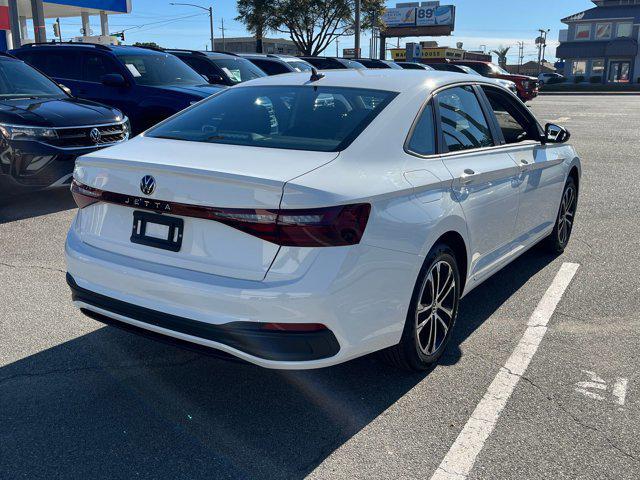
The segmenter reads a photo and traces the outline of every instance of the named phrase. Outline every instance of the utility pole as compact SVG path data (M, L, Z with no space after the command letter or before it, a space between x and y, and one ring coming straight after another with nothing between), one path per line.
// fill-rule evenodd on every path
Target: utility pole
M177 3L171 2L170 5L177 6L189 6L201 9L206 11L209 13L210 27L210 39L211 51L215 51L214 32L214 27L213 6L208 7L201 7L203 6L187 3Z
M355 0L355 21L354 25L355 33L355 53L356 57L360 56L360 44L361 22L361 0Z
M523 63L524 55L524 42L519 40L518 45L519 49L518 58L518 74L520 74L521 68Z
M222 37L223 51L226 51L225 34L225 30L226 30L224 26L224 18L222 18L221 21L221 26L220 31L221 29Z
M336 57L337 57L341 56L339 54L339 39L337 36L335 41L336 43Z
M547 35L550 31L548 28L547 30L543 29L539 29L540 35L536 40L537 48L538 46L538 74L542 73L542 62L544 58L544 53L546 49L546 43Z

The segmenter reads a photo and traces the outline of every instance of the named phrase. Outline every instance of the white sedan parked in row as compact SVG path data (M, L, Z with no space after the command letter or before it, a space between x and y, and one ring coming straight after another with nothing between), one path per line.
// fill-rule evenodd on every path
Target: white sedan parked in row
M460 298L541 240L559 254L567 245L575 216L581 167L566 130L551 124L544 131L525 106L512 94L489 80L449 72L348 70L261 78L226 90L187 109L127 143L82 157L77 163L72 191L80 209L67 236L68 280L75 304L91 317L145 333L221 350L264 367L294 369L331 366L380 349L396 365L416 371L437 362L451 337Z

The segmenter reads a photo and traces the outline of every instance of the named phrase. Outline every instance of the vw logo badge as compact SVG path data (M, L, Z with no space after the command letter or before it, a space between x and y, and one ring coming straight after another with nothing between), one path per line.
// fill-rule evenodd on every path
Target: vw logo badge
M145 175L141 180L140 184L140 188L142 192L146 195L151 195L153 192L155 188L155 180L153 176L149 175Z
M101 133L98 128L92 128L89 134L90 139L96 144L100 142L101 138Z

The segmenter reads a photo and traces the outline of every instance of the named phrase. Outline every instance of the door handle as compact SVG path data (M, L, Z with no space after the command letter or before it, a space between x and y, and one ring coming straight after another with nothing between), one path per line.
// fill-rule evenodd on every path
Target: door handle
M528 171L531 167L531 162L525 159L521 159L519 162L519 168L521 172L523 172Z
M471 169L465 169L461 175L460 176L460 182L462 185L466 185L472 182L474 177L475 177L480 174Z

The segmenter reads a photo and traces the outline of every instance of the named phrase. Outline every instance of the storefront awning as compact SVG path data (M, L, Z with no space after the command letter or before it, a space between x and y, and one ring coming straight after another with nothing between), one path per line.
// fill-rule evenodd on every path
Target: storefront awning
M606 41L586 42L582 41L574 42L564 42L560 44L556 51L556 57L563 59L598 58L611 57L615 56L620 57L632 57L638 55L638 44L636 40L629 38L619 38L611 41Z

